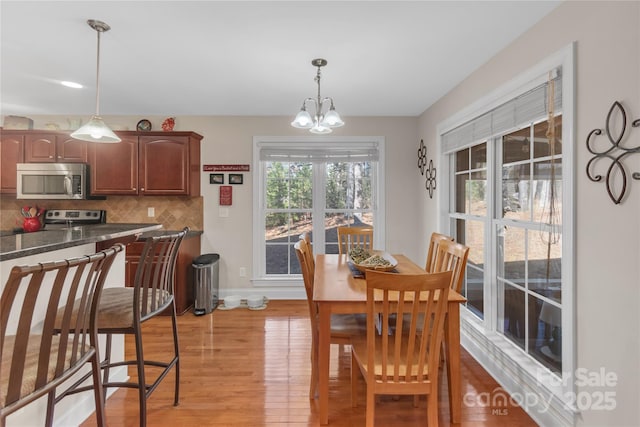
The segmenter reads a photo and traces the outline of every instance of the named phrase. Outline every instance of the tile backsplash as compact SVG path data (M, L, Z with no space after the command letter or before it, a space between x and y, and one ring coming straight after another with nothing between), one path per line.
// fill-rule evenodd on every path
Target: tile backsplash
M142 197L124 196L108 196L106 200L87 200L79 201L57 200L17 200L14 196L0 196L0 230L9 230L22 225L22 217L19 210L23 206L36 206L48 209L102 209L107 211L107 223L161 223L166 230L177 230L187 226L194 230L203 230L203 197L155 196ZM148 208L153 208L155 212L155 217L148 217Z

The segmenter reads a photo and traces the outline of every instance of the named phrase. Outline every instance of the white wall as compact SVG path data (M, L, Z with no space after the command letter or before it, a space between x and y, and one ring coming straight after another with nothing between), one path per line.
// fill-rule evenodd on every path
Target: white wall
M608 110L614 101L619 100L627 109L629 122L640 117L640 2L599 1L595 2L568 1L564 3L530 30L475 72L462 83L430 108L420 117L418 138L424 138L430 152L435 153L436 128L438 124L570 43L576 41L576 120L575 124L576 234L576 283L577 367L596 373L601 367L618 375L618 382L615 388L617 408L613 411L585 410L578 418L578 425L603 426L640 426L640 331L640 180L628 181L628 196L621 205L614 205L607 195L604 184L591 182L586 176L585 168L590 156L585 144L588 133L595 128L604 128ZM438 207L434 198L420 204L422 234L437 228ZM640 172L640 153L626 159L628 172ZM628 144L634 147L640 146L640 128L632 129ZM420 247L421 254L426 254L426 239Z
M417 152L419 141L417 137L417 117L344 117L346 125L334 131L330 136L384 136L386 143L386 244L384 249L393 253L403 253L421 265L425 258L419 254L420 239L416 238L415 227L420 223L419 212L420 201L427 197L423 181L415 180L420 174L417 167ZM244 174L244 185L233 185L233 204L229 208L229 217L219 217L219 185L209 184L209 172L202 172L203 220L202 253L220 253L220 292L222 297L232 293L246 294L252 292L252 212L253 206L252 182L253 164L251 172ZM253 136L310 136L310 132L293 128L289 125L296 110L292 109L292 116L264 117L234 116L189 116L176 118L176 131L194 131L204 136L201 146L201 164L252 164ZM122 116L104 116L105 120L116 130L135 130L136 124L142 117ZM68 128L68 116L30 116L34 121L34 128L43 129L50 123L58 124L63 129ZM259 293L272 297L294 295L285 288L284 293L272 292L268 289L260 288ZM161 124L165 117L145 117L152 121L152 130L161 129ZM247 277L240 277L239 271L241 267L246 268ZM296 295L301 298L305 298L302 285ZM85 123L89 116L82 118Z
M413 258L418 255L418 247L413 229L409 225L418 223L418 202L425 192L419 188L411 189L415 184L416 165L417 135L417 118L363 118L347 117L345 126L334 131L330 136L384 136L386 140L386 185L387 189L386 204L386 250L393 252L402 252ZM204 200L204 232L202 248L205 252L216 252L221 254L221 290L222 296L231 289L239 290L251 288L252 260L252 172L244 175L244 185L233 185L233 204L229 209L229 217L225 218L218 215L218 186L209 184L208 172L203 174L202 189ZM181 128L190 129L204 135L201 158L203 164L250 164L252 160L252 145L254 136L309 136L308 132L293 128L289 125L292 117L189 117L180 119ZM239 277L240 266L247 269L247 278ZM259 292L269 293L262 287Z

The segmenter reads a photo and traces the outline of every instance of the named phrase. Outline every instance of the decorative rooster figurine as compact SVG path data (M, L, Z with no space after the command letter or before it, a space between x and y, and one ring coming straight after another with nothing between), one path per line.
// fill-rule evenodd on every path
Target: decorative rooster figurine
M163 121L162 126L163 131L172 131L174 127L175 123L175 118L171 117L168 118Z

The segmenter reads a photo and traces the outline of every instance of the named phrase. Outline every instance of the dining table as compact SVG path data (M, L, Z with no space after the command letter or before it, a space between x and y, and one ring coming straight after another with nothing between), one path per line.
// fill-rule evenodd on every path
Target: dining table
M346 254L317 254L315 265L313 299L317 305L319 318L318 363L319 382L318 387L318 400L320 424L325 425L329 423L329 396L331 315L338 313L348 314L359 313L366 313L366 279L353 268ZM459 423L461 418L462 400L460 365L460 304L466 301L465 297L450 289L444 328L445 358L449 396L450 418L452 423ZM416 274L425 273L424 269L414 263L407 257L401 254L392 254L398 264L393 271L402 274Z

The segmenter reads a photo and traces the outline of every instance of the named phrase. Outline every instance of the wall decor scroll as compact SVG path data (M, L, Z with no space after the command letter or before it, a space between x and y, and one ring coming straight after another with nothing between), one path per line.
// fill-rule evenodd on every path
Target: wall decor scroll
M421 172L422 176L424 173L426 165L426 160L427 149L424 143L421 139L420 144L418 151L418 167Z
M418 168L423 176L426 171L426 178L425 187L429 194L429 198L433 198L433 192L436 188L436 170L433 166L433 160L429 160L427 169L427 148L421 139L418 151Z
M427 172L426 179L425 187L429 193L429 196L432 200L433 194L433 192L436 188L436 169L433 165L433 159L429 160L429 166L427 170L425 171Z
M634 147L626 147L622 144L624 135L627 129L627 118L625 110L620 102L615 101L608 112L605 127L606 135L609 141L610 146L602 151L598 151L593 145L595 137L602 134L602 129L597 128L592 130L588 135L586 141L586 145L588 150L593 156L588 162L586 166L586 172L589 179L595 182L600 182L604 178L599 174L595 174L595 166L598 161L605 158L611 161L606 174L606 188L610 198L616 204L620 204L624 197L627 187L627 172L623 162L624 158L630 155L640 153L640 144ZM640 119L635 119L631 125L631 129L640 127ZM636 180L640 180L640 172L632 172L631 177ZM613 181L618 175L621 179L621 183L615 187Z

